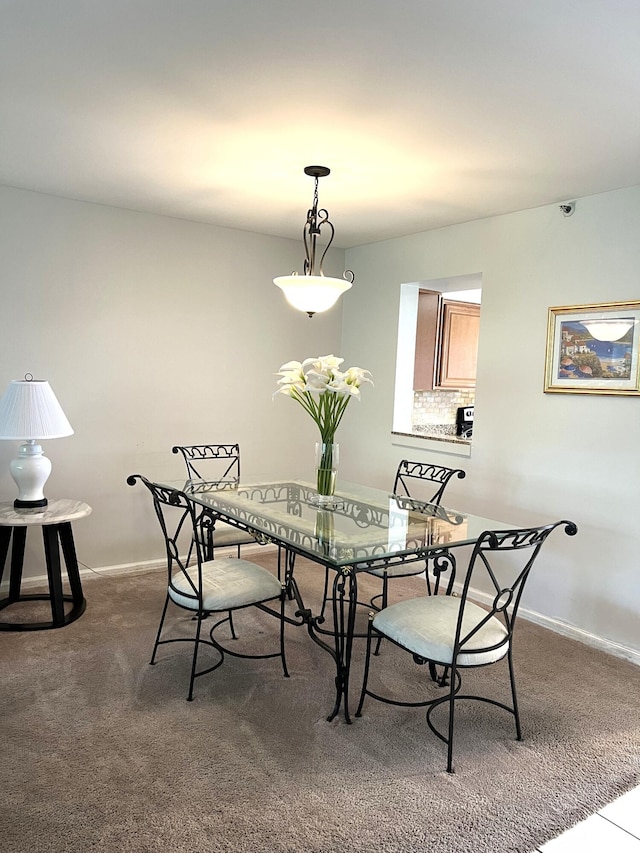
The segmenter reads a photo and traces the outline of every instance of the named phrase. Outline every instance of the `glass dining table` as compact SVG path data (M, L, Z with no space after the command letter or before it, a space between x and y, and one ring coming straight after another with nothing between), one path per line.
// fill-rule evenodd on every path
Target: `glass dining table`
M289 595L297 604L295 619L287 618L292 624L305 625L311 639L332 655L336 668L334 705L327 719L332 721L342 708L346 722L350 722L349 703L349 680L358 598L358 575L362 572L400 566L439 557L448 561L456 571L452 549L474 543L483 531L512 529L513 525L442 506L422 502L363 485L340 482L330 508L316 506L317 492L312 483L296 480L240 484L221 481L185 480L162 482L163 486L180 490L205 509L213 524L219 520L252 534L259 544L278 545L278 568ZM333 610L333 621L327 626L322 612L315 614L305 605L294 571L296 555L313 561L333 573L332 590L329 596Z

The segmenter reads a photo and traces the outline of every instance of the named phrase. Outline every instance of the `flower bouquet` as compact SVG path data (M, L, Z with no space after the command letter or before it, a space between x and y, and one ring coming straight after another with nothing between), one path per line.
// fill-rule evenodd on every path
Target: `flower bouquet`
M280 367L277 393L281 393L296 400L313 419L320 430L321 441L316 445L317 461L317 490L319 495L330 498L334 494L337 465L337 446L335 442L335 435L348 404L353 397L360 398L360 387L364 384L373 384L368 370L356 367L349 368L345 371L339 370L344 359L328 355L315 358L307 358L302 362L290 361Z

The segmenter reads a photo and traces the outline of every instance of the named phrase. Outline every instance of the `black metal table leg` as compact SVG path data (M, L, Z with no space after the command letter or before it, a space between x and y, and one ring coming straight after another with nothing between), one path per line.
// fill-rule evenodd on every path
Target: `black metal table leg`
M336 696L334 707L327 720L332 721L339 712L342 704L346 724L351 724L349 709L349 688L350 666L355 625L355 618L357 602L357 586L356 573L352 571L337 572L333 587L333 614L336 672Z

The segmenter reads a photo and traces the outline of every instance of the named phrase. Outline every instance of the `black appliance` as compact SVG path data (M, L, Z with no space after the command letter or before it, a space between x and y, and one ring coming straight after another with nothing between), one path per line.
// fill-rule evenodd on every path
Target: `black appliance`
M464 438L472 438L474 415L474 406L458 407L456 418L456 436Z

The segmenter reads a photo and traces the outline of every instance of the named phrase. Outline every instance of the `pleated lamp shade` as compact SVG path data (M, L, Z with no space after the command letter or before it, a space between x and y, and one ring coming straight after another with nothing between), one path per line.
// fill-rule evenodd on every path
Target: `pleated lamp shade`
M0 401L0 439L26 440L33 439L56 438L72 435L74 431L64 413L48 381L44 380L12 380Z

